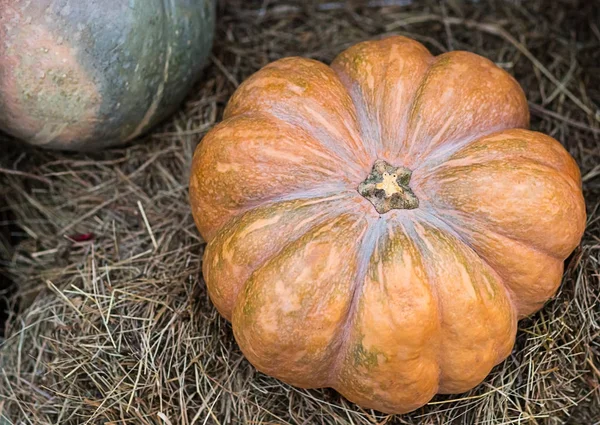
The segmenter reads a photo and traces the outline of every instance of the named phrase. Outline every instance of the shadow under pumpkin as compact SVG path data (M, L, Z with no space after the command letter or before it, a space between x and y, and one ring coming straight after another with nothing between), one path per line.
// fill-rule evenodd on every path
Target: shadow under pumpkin
M8 274L8 263L10 262L13 250L20 238L18 235L18 227L13 224L14 216L4 203L3 199L0 208L0 338L4 337L6 320L8 319L10 306L9 301L10 296L15 293L15 286Z

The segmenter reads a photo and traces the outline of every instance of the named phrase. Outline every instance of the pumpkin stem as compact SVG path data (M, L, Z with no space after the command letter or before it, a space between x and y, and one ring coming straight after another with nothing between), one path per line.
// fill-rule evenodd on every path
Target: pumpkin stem
M382 160L377 160L375 163L371 172L367 177L358 187L358 192L373 204L378 213L383 214L393 209L414 209L418 207L419 203L418 199L409 186L410 179L412 174L410 170L404 167L395 167Z

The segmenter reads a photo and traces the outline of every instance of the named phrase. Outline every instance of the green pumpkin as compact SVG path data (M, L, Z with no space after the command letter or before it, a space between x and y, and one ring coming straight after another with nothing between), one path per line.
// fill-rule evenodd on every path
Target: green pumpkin
M215 15L214 0L37 0L33 1L0 1L0 129L28 142L50 148L69 150L91 150L127 142L142 134L171 113L180 103L198 78L212 46Z

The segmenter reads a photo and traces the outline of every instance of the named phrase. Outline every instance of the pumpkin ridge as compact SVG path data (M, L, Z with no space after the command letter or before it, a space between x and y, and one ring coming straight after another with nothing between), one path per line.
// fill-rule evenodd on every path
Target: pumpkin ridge
M440 296L436 285L432 284L430 267L425 259L425 256L423 252L423 241L422 239L416 230L414 221L411 218L398 224L404 229L405 233L412 241L415 248L423 260L422 262L427 282L437 306L437 312L438 328L441 332L443 323L443 314L442 310L443 306L440 300ZM435 357L438 370L438 390L441 377L441 369L439 357L442 356L438 347L437 353L438 353ZM437 346L441 346L441 336L436 335L435 342ZM435 393L439 393L437 389Z
M265 117L272 120L276 120L286 126L293 128L316 141L323 147L324 152L316 152L311 148L306 148L317 157L326 158L334 164L344 164L344 168L357 179L362 177L364 171L358 162L349 156L344 155L340 155L341 151L337 151L333 148L335 143L326 143L319 137L297 123L287 121L273 111L259 111L247 111L230 116L226 120L236 119L242 117ZM332 164L332 170L339 168ZM336 140L332 139L333 142Z
M240 292L254 273L269 261L279 255L289 244L294 243L316 227L337 216L341 207L335 205L342 202L346 202L352 198L346 195L335 194L335 195L312 199L308 198L303 202L292 209L297 211L318 204L322 204L321 209L322 215L317 217L313 215L309 217L312 223L302 231L302 225L306 220L301 221L295 228L293 233L295 237L282 244L269 255L265 255L264 259L256 264L243 282L232 283L231 286L237 286L237 290L233 290L233 298L229 304L235 305ZM225 244L231 243L233 236L240 237L253 225L254 221L245 224L251 214L259 214L261 210L268 210L277 206L277 202L260 206L249 210L234 218L224 225L218 237L210 241L207 246L202 267L204 276L211 295L218 285L219 289L223 283L215 283L211 268L218 266L212 261L213 250L217 249L216 254L221 256ZM218 301L213 303L218 306L222 315L231 321L231 311L225 311ZM279 201L279 204L291 203L300 199ZM286 209L281 212L280 217L290 213L290 210ZM224 292L220 288L218 292Z
M363 175L363 170L355 163L348 164L348 159L339 155L322 142L320 138L316 137L304 128L297 124L285 120L275 114L264 111L250 111L236 114L217 124L211 131L212 132L224 129L233 124L238 120L250 119L263 119L266 121L273 121L280 125L297 131L307 138L318 144L325 150L321 152L317 151L314 147L306 146L302 147L316 157L325 160L331 161L331 166L328 171L333 172L339 172L339 168L335 164L342 163L345 165L356 165L356 169L351 171L355 173L355 177L358 178ZM207 149L203 139L199 151L203 152Z
M413 121L416 113L416 109L425 89L427 81L431 78L432 72L436 66L442 66L446 63L441 60L439 56L432 56L432 60L419 83L417 88L411 101L410 107L408 108L406 128L407 129L406 138L404 145L406 152L405 157L411 157L413 154L413 148L416 144L414 139L418 132L413 129L412 134L407 134L411 129L411 124ZM442 59L447 61L447 57Z
M422 258L414 246L412 238L407 235L403 223L395 220L385 220L385 229L380 233L374 252L371 256L367 274L349 337L349 345L340 374L338 389L345 397L365 408L400 413L415 409L428 402L436 392L438 378L436 350L430 342L438 332L437 305L429 284L424 280Z
M359 256L358 242L363 241L372 222L367 213L345 212L316 227L288 246L279 255L271 257L246 283L234 308L232 324L234 335L244 354L263 372L273 375L288 383L306 388L327 387L331 360L336 356L341 318L346 316L350 306L349 285L357 271L355 259ZM302 361L303 356L307 360L316 353L320 358L318 375L312 376L308 371L314 372L314 364L310 361ZM324 328L311 326L306 317L314 317L327 327L327 336L323 337ZM284 337L264 339L264 333L276 332L275 328L286 331ZM306 328L306 332L301 332L298 339L289 332L299 329L299 325ZM303 264L296 261L297 254L310 261ZM281 362L285 363L293 369L280 369ZM269 320L263 321L266 311L271 311ZM323 302L327 302L327 310L319 309ZM350 258L341 258L340 253L347 253ZM304 345L311 340L318 345ZM335 247L335 254L330 253L331 247ZM342 273L344 277L340 279L338 273ZM288 275L281 275L284 269ZM305 370L300 373L290 371ZM332 239L331 234L339 236Z
M429 200L430 205L439 214L435 216L443 215L448 218L455 214L462 220L470 221L477 224L481 225L489 231L505 237L514 241L525 244L534 249L540 252L562 261L566 257L559 252L555 252L542 246L534 241L530 241L506 231L503 227L494 223L489 219L477 213L464 211L458 208L441 204L437 204ZM566 174L549 165L526 159L521 161L524 165L528 163L533 164L537 167L532 169L547 171L554 178L566 184L573 192L568 192L569 196L576 196L578 187L576 183L570 177L563 175ZM474 165L485 166L492 163L504 164L503 159L498 159ZM474 169L473 165L462 167L466 169ZM577 204L577 200L573 199L572 204ZM460 169L461 167L451 167L454 169ZM451 218L450 222L455 222ZM573 247L568 252L572 252Z
M462 220L469 221L472 223L478 224L486 228L486 232L492 233L506 238L520 244L525 245L541 253L558 260L564 261L561 255L552 252L534 243L527 241L503 231L498 230L500 227L479 218L478 215L455 210L450 208L437 208L436 206L435 210L441 214L436 216L441 219L442 214L445 218L443 221L454 227L455 225L451 224L453 221L448 213L456 214Z
M523 315L519 306L518 301L519 296L513 290L508 283L508 278L504 278L504 274L497 270L479 250L464 238L456 228L456 225L451 221L437 214L428 213L429 215L447 226L448 231L452 233L464 243L468 247L492 270L497 274L504 288L506 289L507 295L513 304L520 318L524 317L530 314L530 313ZM554 259L558 260L562 263L564 259L554 256L527 243L511 237L502 234L493 230L487 229L486 232L490 234L496 234L523 246L537 251L542 254ZM508 272L510 276L510 270Z
M378 90L377 109L377 121L378 133L379 137L378 144L379 150L376 150L376 152L380 152L384 151L385 145L384 147L383 132L381 126L381 115L382 109L381 107L384 95L384 90ZM392 49L389 49L388 54L388 60L386 61L385 68L383 73L384 77L384 81L387 81L389 77L390 63L390 59L392 56ZM406 126L406 120L402 119L400 125Z
M350 162L360 170L365 164L363 157L367 152L359 131L355 107L350 95L340 79L333 69L321 62L312 59L297 57L288 57L274 61L258 71L241 84L232 96L226 108L225 119L251 111L263 111L289 124L293 124L309 133L326 148L343 156L346 162ZM331 105L326 103L328 108L323 107L323 90L347 108L346 115L331 115ZM278 87L278 95L275 100L269 90L274 90L270 86L278 82L286 87ZM260 97L260 103L248 104L248 99ZM317 97L315 94L315 85L318 81L322 86ZM295 108L287 107L282 99L294 104ZM329 120L324 115L329 115Z
M476 248L463 237L453 224L437 214L423 210L420 213L424 215L429 222L437 222L437 226L443 228L441 229L452 235L474 253L484 264L486 266L495 273L498 280L502 285L506 292L507 296L512 304L514 309L517 310L517 306L515 300L515 295L505 281L501 274L480 254Z
M334 200L349 199L353 197L355 193L355 191L347 187L343 184L332 183L332 184L320 186L316 188L312 188L304 190L300 190L286 194L277 195L262 202L256 204L250 207L249 210L261 207L268 206L282 202L305 199L307 200L320 197L328 197Z
M437 168L442 166L455 154L484 138L492 136L492 135L517 128L518 127L509 127L502 124L497 125L477 132L473 132L471 137L444 140L445 141L424 152L417 154L414 160L413 169L427 169L428 173ZM431 164L432 161L435 165Z
M252 276L252 275L268 262L274 259L290 245L300 240L303 236L312 231L319 226L323 226L326 221L336 219L330 226L331 228L337 221L342 219L342 214L337 211L331 211L326 213L303 232L301 232L293 239L282 245L280 249L272 255L267 258L253 270L247 280L242 285L243 287ZM328 203L322 207L325 209L330 206L333 210L336 204L346 200L351 200L350 196L344 196L339 194L328 197L316 199L313 201L309 201L301 205L301 208L315 204ZM302 198L295 198L285 199L285 197L265 205L261 205L259 206L268 208L278 203L297 200Z
M418 84L418 87L410 100L410 106L406 111L401 124L404 128L404 133L405 139L399 142L397 152L392 152L391 157L400 157L403 151L410 151L409 137L410 124L417 99L432 68L435 65L437 57L430 54L429 60L430 62L426 70ZM413 170L417 168L416 165L412 165Z
M472 144L486 137L492 136L494 134L513 129L515 127L507 127L503 125L498 125L488 129L472 133L475 135L459 139L451 139L444 142L435 147L428 153L418 157L414 165L414 170L423 169L427 170L427 175L436 169L442 166L454 155L463 149L467 148Z
M514 78L505 71L499 68L489 59L465 51L452 51L436 56L416 92L408 122L408 147L405 157L411 161L405 165L412 169L439 148L474 133L482 134L494 130L517 128L527 128L529 121L526 99L522 90ZM490 109L497 102L501 107Z
M382 151L384 147L381 124L381 117L382 109L381 111L382 100L384 96L384 90L379 89L377 92L376 102L372 106L376 112L375 116L377 121L375 126L376 130L375 132L376 136L375 140L371 142L363 140L365 146L368 142L371 146L372 155L375 157ZM387 79L390 65L390 61L387 59L383 73L384 77L384 81ZM362 108L367 109L367 102L364 101L364 94L361 89L361 97L363 100ZM350 95L357 110L357 114L360 107L354 99L354 97L350 93ZM366 124L361 120L359 120L359 125L361 128L361 136L363 132L362 126ZM391 57L391 48L388 54L388 58Z
M492 163L505 163L509 158L512 163L531 163L548 169L557 174L575 189L579 188L580 182L569 175L561 168L557 165L543 161L543 158L538 158L523 156L517 156L511 157L508 155L503 155L499 157L481 158L474 161L469 161L470 157L452 159L452 156L457 154L463 149L468 149L470 145L475 143L482 139L489 137L493 137L496 133L499 135L513 129L503 129L478 136L476 140L470 139L451 151L439 160L437 164L427 167L427 171L421 173L420 178L425 179L431 177L444 168L458 168L462 167L467 168L475 166L481 166ZM517 137L507 137L507 140L515 140Z
M263 121L248 119L259 115L236 115L213 129L197 147L192 162L192 167L195 171L190 174L190 196L193 210L198 210L194 217L203 237L208 241L232 217L268 201L296 197L296 192L321 195L327 192L345 192L359 182L363 175L357 172L358 167L342 169L327 157L318 156L311 150L305 150L304 146L320 150L318 142L310 133L300 133L286 122L276 121L263 113L260 117L269 117ZM267 157L261 148L266 145L276 153L280 152L280 157ZM275 135L277 130L283 132L279 139ZM274 129L264 128L271 124L275 125ZM248 162L255 162L257 166L248 166ZM241 137L246 126L245 139Z
M335 68L331 68L335 71L336 76L342 83L351 100L357 115L357 122L359 129L361 142L363 145L370 158L374 158L377 156L375 147L366 139L365 121L369 121L368 116L368 111L362 90L360 93L360 99L355 99L350 90L343 83L338 72ZM377 126L378 130L377 129L378 136L380 139L379 126Z
M339 144L336 137L330 134L321 126L314 128L312 132L298 123L286 121L284 115L280 115L280 112L275 107L266 115L269 115L280 121L284 122L289 125L301 130L306 133L311 135L316 140L329 152L333 153L338 157L343 157L344 164L356 166L357 170L357 176L362 170L360 164L360 159L356 156L339 148ZM360 143L364 145L361 137ZM304 106L309 106L306 101Z
M517 309L511 294L503 280L495 270L459 235L452 229L447 227L443 221L439 220L433 215L427 214L420 219L429 227L428 233L432 230L438 231L444 236L439 239L443 246L451 246L455 243L463 247L480 261L483 267L489 270L497 281L499 289L503 291L509 306L511 327L516 332L511 332L510 340L508 345L512 348L514 344L514 334L516 333ZM442 376L449 371L443 367L446 353L442 335L448 332L446 323L451 323L444 320L445 307L438 285L444 285L444 282L440 282L437 273L428 261L424 261L424 270L438 306L439 334L437 357L439 377L437 394L464 392L461 383L452 382L452 377ZM494 361L488 364L489 368L481 377L478 383L488 375L492 367L500 363L509 355L511 350L501 352L500 348L505 345L506 341L488 336L488 341L493 346L482 348L479 355L485 358L486 350L488 355L491 351ZM439 251L439 247L430 247L416 227L416 223L411 221L409 234L413 239L423 258L427 258L426 252L433 254ZM483 298L478 292L478 288L470 277L475 276L474 272L467 267L467 273L474 292L476 293L476 305L484 304ZM490 328L492 317L485 313L481 318L485 320L484 328ZM462 259L465 265L468 258L459 250L455 257L458 262ZM472 389L472 384L467 386Z
M361 42L340 53L331 63L331 67L336 73L350 95L359 116L359 125L365 146L370 153L372 161L379 157L390 162L396 162L400 150L404 148L404 143L409 106L414 97L414 91L418 87L422 77L435 58L421 43L402 36L388 36L378 40L369 40ZM390 132L388 126L398 127ZM391 108L385 103L394 102Z
M315 232L315 236L317 236L324 231L333 227L341 220L343 219L343 215L332 212L321 217L304 231L298 233L297 237L290 240L285 243L271 255L265 258L250 274L246 280L240 286L239 292L243 291L248 282L252 279L253 275L261 270L265 266L267 266L270 262L274 261L292 245L293 245L302 239L307 233ZM358 223L362 217L358 217L356 221ZM237 298L237 296L233 303L235 306Z
M341 198L354 194L353 190L346 188L346 186L342 184L332 184L330 185L317 187L304 190L300 190L263 199L253 203L249 203L238 209L238 213L222 225L219 230L221 229L231 221L252 210L258 208L271 206L282 202L305 199L317 198L319 196L325 196L330 197L338 196Z
M356 318L356 314L362 290L366 277L371 258L376 248L378 240L385 225L385 220L378 220L369 224L361 242L361 245L358 251L361 254L354 281L351 295L351 299L347 313L338 328L338 337L341 341L336 353L330 365L330 371L328 380L331 387L337 389L340 368L343 364L344 358L347 353L348 347L350 340L349 335L354 322Z
M579 189L579 184L572 177L567 175L564 171L550 164L544 162L538 159L523 157L519 157L515 158L510 158L512 162L511 165L516 164L530 164L534 166L530 168L539 171L544 171L555 174L560 179L568 185L569 185L571 189L575 190ZM490 164L495 164L504 165L506 161L504 158L484 160L461 165L454 165L449 161L444 164L449 164L447 168L453 168L458 169L462 168L466 169L480 166L486 166ZM438 168L444 168L442 165Z

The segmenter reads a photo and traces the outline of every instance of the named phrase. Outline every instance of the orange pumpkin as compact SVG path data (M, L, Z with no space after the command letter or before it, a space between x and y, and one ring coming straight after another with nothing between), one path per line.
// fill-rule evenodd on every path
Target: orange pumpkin
M231 321L236 340L249 361L261 371L301 388L333 387L350 400L368 408L391 413L409 412L427 403L436 393L461 393L474 387L512 351L518 319L537 311L558 289L565 259L579 243L586 223L579 168L571 156L551 137L527 130L529 117L525 95L515 80L492 62L475 54L456 51L433 57L423 45L402 36L361 43L341 53L330 66L304 58L284 58L265 67L242 84L229 102L224 121L206 136L195 152L190 185L191 204L197 226L208 244L202 267L211 299L224 317Z

